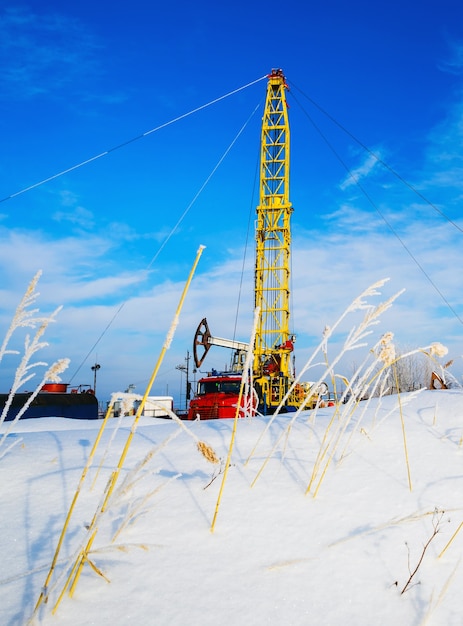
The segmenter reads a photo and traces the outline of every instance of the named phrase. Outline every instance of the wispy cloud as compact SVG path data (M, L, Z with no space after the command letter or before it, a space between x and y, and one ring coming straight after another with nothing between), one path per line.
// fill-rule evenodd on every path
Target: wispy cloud
M343 202L337 210L323 216L323 221L329 226L336 225L335 229L342 237L347 230L351 234L356 233L357 235L362 234L366 235L375 231L379 228L383 228L384 224L379 215L370 207L370 211L365 210L352 203ZM332 231L331 236L334 236Z
M450 41L449 46L450 52L448 57L442 61L439 65L439 69L446 72L456 75L461 76L463 72L463 43L460 41Z
M144 275L144 270L135 270L129 279L129 272L123 268L115 268L114 260L110 261L111 255L120 243L103 236L87 233L57 238L38 231L1 228L0 265L2 269L2 287L6 293L11 291L16 297L21 285L27 284L38 269L42 269L46 279L41 281L43 294L53 302L58 297L78 301L82 296L89 297L120 294L123 287L141 281ZM94 284L89 291L86 283ZM106 275L108 279L104 285L102 280ZM44 290L45 285L50 285L49 289Z
M354 169L352 169L345 179L341 182L340 186L341 190L344 190L351 186L356 184L366 177L370 175L373 170L378 164L378 160L375 156L371 154L367 154L364 159L362 163Z
M28 98L40 94L56 94L65 86L72 85L78 75L82 78L98 71L98 64L95 53L101 48L101 44L85 26L76 19L64 16L58 13L36 12L25 5L5 7L0 13L0 63L2 70L0 79L2 98Z

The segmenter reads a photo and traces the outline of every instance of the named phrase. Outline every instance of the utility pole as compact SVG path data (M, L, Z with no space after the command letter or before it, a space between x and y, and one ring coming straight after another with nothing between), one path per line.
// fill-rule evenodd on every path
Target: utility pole
M176 369L186 373L186 381L185 404L185 409L189 408L188 407L188 401L191 396L191 384L189 378L189 362L191 357L189 351L187 351L187 355L185 359L187 365L176 365ZM181 403L181 397L180 399L180 405Z
M93 389L96 396L96 386L97 372L100 368L101 366L97 363L95 363L91 368L91 369L94 373L94 380Z

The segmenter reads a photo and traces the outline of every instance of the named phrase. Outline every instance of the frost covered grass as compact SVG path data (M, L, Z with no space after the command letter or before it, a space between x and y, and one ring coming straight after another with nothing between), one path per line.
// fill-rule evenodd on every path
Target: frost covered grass
M55 322L58 314L62 307L58 308L48 316L40 315L39 308L31 308L39 296L36 287L42 272L38 271L28 286L28 287L16 310L11 323L5 335L4 340L0 348L0 365L5 355L19 355L19 352L8 347L15 332L22 328L30 328L36 330L33 336L26 334L24 342L24 351L14 375L7 400L0 415L0 425L4 423L14 397L24 386L28 382L34 378L38 368L47 368L41 375L41 379L26 402L0 438L0 459L8 452L9 448L4 446L8 432L14 427L14 423L21 418L41 389L45 382L60 382L60 375L69 367L69 359L63 358L53 363L50 367L43 361L32 362L34 355L48 344L42 340L46 330L51 323Z
M459 389L388 394L397 376L396 365L400 360L389 332L373 340L375 324L397 297L375 306L368 301L380 294L381 281L357 298L342 316L362 311L363 317L347 336L341 353L329 360L329 340L339 322L328 329L300 376L324 363L324 378L344 386L339 404L329 409L319 404L311 411L205 422L181 422L173 413L171 419L124 417L106 420L106 426L56 419L19 421L8 436L24 440L1 462L12 482L2 485L2 502L7 502L6 517L19 521L15 528L6 528L0 540L6 570L0 582L0 616L4 624L51 624L58 620L62 625L148 623L182 625L188 623L214 624L226 614L228 623L344 624L457 624L460 615L459 588L463 580L460 561L463 508L460 501L463 391ZM350 378L336 372L343 355L357 349L364 357ZM446 349L436 342L405 354L424 353L437 369ZM108 496L108 487L116 470L121 475ZM220 500L220 515L212 535L210 522L216 518ZM122 455L129 435L133 436L132 447Z
M98 520L99 532L72 598L65 595L54 617L51 612L66 578L88 534L88 527L134 418L123 417L101 471L92 489L95 468L91 468L72 518L49 591L49 602L41 606L34 623L63 625L148 623L171 624L200 623L212 626L226 613L228 624L284 623L301 626L309 623L362 625L399 623L410 624L457 624L461 614L460 591L463 578L460 562L463 534L458 533L443 555L439 556L463 521L460 436L462 431L463 393L457 389L406 394L402 397L414 482L409 492L396 395L371 399L362 420L364 433L352 417L348 430L352 431L349 452L335 459L316 498L304 494L321 440L335 408L320 409L314 423L307 411L295 423L285 449L270 458L256 485L251 486L266 454L288 425L288 415L275 419L260 442L264 451L245 462L267 423L263 417L240 420L219 518L213 535L209 530L221 484L213 478L220 469L199 454L194 441L171 420L144 417L140 422L118 486L105 513ZM18 422L13 435L24 440L2 462L9 479L0 486L5 519L0 540L3 567L0 583L0 618L3 624L25 624L31 615L47 574L66 513L99 424L51 418ZM230 420L191 423L190 428L199 441L207 441L221 462L227 457L232 427ZM401 593L419 561L438 520L438 529L405 593ZM112 419L101 443L105 447L118 423ZM436 509L445 514L437 520Z
M369 414L368 409L370 400L375 397L381 398L387 393L394 382L399 390L396 367L398 362L419 353L425 354L434 361L436 366L442 368L436 359L447 354L447 348L436 342L424 348L418 348L397 357L393 341L393 332L388 332L382 335L372 347L368 343L368 338L372 336L374 327L379 323L381 317L392 305L402 292L377 305L371 304L370 299L378 295L387 280L382 280L374 284L356 298L332 327L326 327L321 342L301 371L293 386L299 383L307 372L321 364L317 359L322 353L324 367L323 372L313 387L315 394L324 380L331 380L333 389L340 399L324 431L306 489L307 494L317 495L327 472L340 450L339 461L349 452L349 444L356 430L361 428L363 433L367 432L361 423L365 414ZM348 333L342 348L333 360L329 360L328 349L329 339L348 315L364 311L363 319ZM303 404L290 418L286 427L267 455L253 483L257 481L271 456L287 446L291 431L304 408ZM338 374L336 369L346 355L355 350L362 350L365 356L349 380L343 375ZM402 429L405 457L408 473L410 490L411 486L405 427L402 411L401 396L398 392L397 399ZM311 414L311 422L314 423L322 404L316 404ZM337 382L340 378L344 384L344 391L337 394ZM276 414L269 419L264 431L268 429L279 414ZM349 428L355 416L355 429ZM306 403L313 398L309 395L306 399ZM255 453L257 446L252 451L251 456Z

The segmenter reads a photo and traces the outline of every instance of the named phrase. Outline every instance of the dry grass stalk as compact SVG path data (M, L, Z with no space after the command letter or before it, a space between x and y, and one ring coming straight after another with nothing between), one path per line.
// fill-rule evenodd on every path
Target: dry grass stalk
M397 357L392 341L393 336L390 332L385 334L370 352L374 358L371 364L367 366L367 357L354 375L353 379L355 383L350 383L351 398L347 404L348 406L354 398L357 402L365 396L370 398L366 402L368 403L379 387L379 398L385 391L385 386L389 370L392 369L396 378L396 388L399 389L395 365L399 361L419 352L429 350L429 354L441 356L445 355L447 349L439 343L434 343L427 348L421 348L411 351ZM348 412L344 410L336 430L331 440L332 446L328 459L321 473L321 477L314 492L314 498L318 491L329 464L332 462L337 447L355 411ZM408 450L402 406L402 398L398 394L398 408L400 413L407 471L409 488L412 489ZM314 479L314 473L319 472L319 461L327 456L327 446L317 458L309 485L306 492L310 492ZM367 407L366 405L360 417L357 421L356 428L357 428ZM367 321L370 322L375 317L369 312ZM349 438L349 442L355 432L355 428ZM346 452L346 447L341 456L341 460ZM381 305L376 311L385 309ZM328 428L332 428L330 423Z
M382 375L377 378L375 383L369 392L369 397L360 404L359 400L356 401L359 416L347 439L340 456L339 463L343 460L351 448L351 444L355 434L360 430L364 430L361 426L363 419L369 408L374 397L378 396L380 402L389 376L389 370L385 370ZM372 421L372 427L374 427L376 422L376 417L377 411L381 403L379 402ZM364 434L367 434L366 429Z
M169 484L180 477L182 474L177 474L152 490L135 499L130 499L128 503L127 509L121 520L119 526L112 536L111 541L113 544L117 538L128 526L133 524L136 520L149 511L149 507L147 506L150 500Z
M121 400L121 407L119 416L117 420L116 428L112 429L111 435L106 445L103 455L102 455L97 469L94 475L91 488L94 488L101 470L106 460L108 454L113 445L114 440L118 432L124 416L127 410L133 408L133 400L142 400L142 396L135 394L129 394L118 392L112 393L105 418L105 421L112 415L116 402Z
M82 487L88 472L93 462L94 457L106 425L114 404L110 403L107 410L105 417L102 422L98 433L82 472L79 482L77 486L62 528L50 567L44 584L34 609L32 619L38 611L42 603L46 603L50 591L49 586L54 573L63 542L76 504L81 492Z
M418 349L397 357L393 342L393 334L389 332L383 335L373 348L369 350L361 365L347 384L344 392L325 430L312 470L306 493L314 491L314 497L318 492L329 467L335 458L339 447L344 441L344 446L340 460L347 454L347 449L354 434L358 431L360 423L373 396L381 396L386 392L391 369L398 361L425 349ZM317 353L323 351L325 371L316 384L328 379L334 382L337 376L334 370L347 352L367 346L366 339L372 332L372 327L379 323L380 316L390 308L402 291L376 306L368 304L366 298L378 294L378 289L387 281L379 281L353 302L332 328L327 326L324 331L322 341L306 364L295 382L299 382L306 371L314 366ZM353 328L346 338L343 348L331 363L328 358L328 341L347 314L362 309L366 311L359 325ZM301 406L291 417L284 432L280 434L266 456L251 485L255 484L270 460L278 449L287 444L287 439L294 423L305 406ZM411 482L408 452L402 408L402 398L398 406L400 412L409 484L411 489ZM443 356L447 349L439 343L434 343L426 349L433 358ZM269 429L278 413L277 411L269 420L245 463L251 459L264 435ZM354 427L350 428L354 415L358 415L359 406L364 407L355 422ZM311 414L313 422L318 410L316 405ZM360 404L359 400L364 400L367 405ZM349 435L346 441L346 434L349 430Z
M397 394L399 405L399 409L401 424L402 434L404 449L407 472L408 481L410 493L412 490L412 485L410 468L408 450L404 419L398 381L397 370L394 363L393 369L396 381Z
M39 309L28 309L35 301L39 295L36 289L37 284L42 272L38 271L29 284L25 293L16 310L13 318L0 349L0 362L5 354L19 354L14 350L8 350L7 347L12 336L17 329L21 327L28 327L35 328L37 324L45 321L45 318L34 317Z
M198 441L197 447L200 452L207 461L213 464L218 464L220 461L212 447L202 441Z
M24 353L16 370L7 400L0 416L0 425L4 422L17 392L30 380L35 376L35 369L39 367L47 367L47 363L39 361L32 364L31 360L35 353L48 345L42 338L49 324L55 321L57 315L62 307L58 307L54 312L47 316L38 316L39 309L33 309L29 308L39 296L35 288L42 272L37 272L28 287L25 294L17 308L14 316L0 349L0 362L5 354L20 354L15 350L8 350L8 344L13 334L19 327L38 328L32 338L27 333L24 343ZM46 370L34 391L11 422L8 428L0 439L1 446L14 425L28 409L46 381L59 382L61 373L69 366L69 359L60 359L54 363ZM0 456L4 456L13 446L9 446Z
M315 388L327 379L333 378L336 367L347 352L367 345L364 341L371 333L370 326L378 324L380 315L390 308L395 300L403 291L396 294L383 303L375 307L367 302L366 298L379 295L378 289L384 285L388 279L384 279L377 282L364 291L359 297L354 300L332 327L326 326L324 330L322 340L305 365L289 390L288 395L297 383L298 384L306 372L317 364L315 360L321 351L325 356L326 369L315 384ZM359 326L352 329L345 342L343 348L331 364L327 362L327 343L346 316L360 310L367 310ZM269 460L280 446L286 435L282 433L268 454L252 484L253 486ZM254 454L260 441L278 415L278 410L270 419L257 443L251 452L246 462L247 463ZM303 404L293 415L287 427L288 433L304 408Z
M318 451L314 464L312 472L308 485L306 489L306 493L307 495L310 491L317 475L319 469L323 461L328 453L329 447L329 435L332 428L336 420L338 420L340 413L338 405L333 413L331 418L328 423L327 427L324 432L321 444Z
M428 610L421 625L421 626L425 626L428 622L432 614L435 610L441 603L451 584L455 576L456 571L460 565L462 559L460 558L445 582L436 601L434 605L432 605L432 596L430 601Z
M450 539L440 553L439 552L438 558L441 558L443 555L447 550L458 534L463 527L463 521L462 521L455 531Z
M243 394L248 384L248 374L252 369L251 365L253 357L253 352L251 346L254 345L257 327L260 311L259 307L255 307L253 324L248 348L242 374L239 394L228 451L220 487L210 530L213 532L215 528L221 501L224 490L229 468L231 465L231 461L237 429L238 421Z
M117 488L113 491L106 510L113 510L117 506L126 505L127 509L124 515L120 515L121 521L119 526L112 536L112 542L114 542L124 529L131 524L142 515L146 513L148 509L146 505L152 498L155 495L168 484L180 477L180 474L175 475L161 485L137 498L129 497L127 502L127 497L135 487L139 483L146 477L151 477L153 473L142 472L155 455L161 451L179 435L181 431L177 430L169 436L158 446L150 450L140 462L128 472Z
M186 426L184 421L179 418L176 414L169 409L161 405L159 405L166 413L180 428L184 432L195 441L198 450L206 460L212 463L218 463L220 462L214 451L211 446L204 442L201 442L197 436Z
M354 374L351 381L347 381L346 390L342 398L345 403L338 405L325 431L320 450L317 456L309 483L305 494L309 493L318 474L321 476L315 489L314 498L317 494L327 470L334 458L335 453L354 415L358 412L359 400L368 392L369 384L368 380L376 365L376 360L367 368L368 358L376 353L377 346L369 353L364 361ZM365 406L350 435L340 456L340 461L345 456L347 447L354 434L358 429L367 407ZM325 463L320 473L321 463ZM332 432L333 425L337 425ZM383 344L383 339L378 343ZM379 377L375 385L379 383Z
M54 607L52 612L56 611L67 589L72 597L85 563L87 559L98 531L97 521L107 509L114 491L138 425L139 419L144 408L144 404L150 392L164 357L166 351L170 346L179 317L186 295L204 246L200 246L183 291L164 344L153 370L141 402L136 413L129 433L115 469L111 473L101 500L88 527L88 540L79 552L73 566Z
M445 511L440 511L436 509L433 518L433 531L429 538L423 547L422 552L414 569L411 571L408 579L401 591L402 596L409 588L413 580L419 569L424 558L426 552L430 544L440 531L440 524Z

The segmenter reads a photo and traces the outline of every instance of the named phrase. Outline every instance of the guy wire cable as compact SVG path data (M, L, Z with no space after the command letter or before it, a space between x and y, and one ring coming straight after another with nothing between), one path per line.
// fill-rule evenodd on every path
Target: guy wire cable
M146 271L151 268L161 252L174 234L186 216L208 184L217 170L239 138L259 108L260 104L258 104L247 119L242 126L202 184L197 192L158 249L146 268ZM126 300L121 303L111 319L84 358L70 379L71 382L83 366L93 351L102 339L126 304L128 300Z
M378 155L374 152L347 129L324 109L311 98L295 85L292 83L290 84L314 106L360 146L373 157L376 161L382 165L414 193L458 230L463 233L463 228L458 225L441 210L405 179ZM305 111L296 98L294 98L304 112ZM315 126L314 122L311 120L314 125Z
M264 76L244 85L192 110L147 131L141 134L85 160L53 175L18 191L5 197L0 199L0 203L4 202L36 188L68 173L80 168L105 156L143 138L191 115L233 95L249 87L268 77Z
M334 147L314 121L307 111L301 105L295 97L294 99L309 120L315 129L345 169L349 175L365 197L381 218L428 281L457 320L463 325L463 320L447 299L433 280L416 258L389 221L381 211L339 154ZM360 142L357 142L366 150L380 162L386 166L389 171L394 174L412 190L422 198L439 213L459 230L463 232L461 228L451 220L418 192L401 177L395 173L393 169L389 167L377 156ZM352 134L346 131L351 137L357 141ZM343 127L338 124L337 125L344 130ZM335 121L330 115L329 118Z

